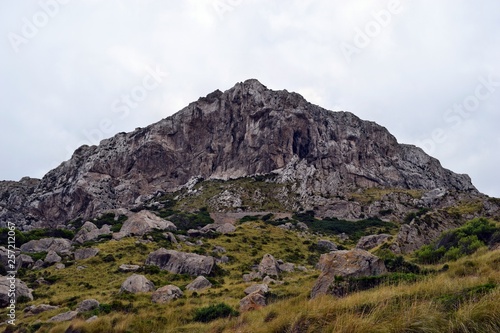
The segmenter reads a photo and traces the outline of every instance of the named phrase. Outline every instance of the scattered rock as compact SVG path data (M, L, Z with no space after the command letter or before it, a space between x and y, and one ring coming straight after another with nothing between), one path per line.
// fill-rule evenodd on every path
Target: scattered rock
M262 278L262 274L259 272L250 272L252 273L244 274L243 277L242 276L244 282L250 282L256 280L261 280Z
M62 258L54 251L50 250L47 254L44 260L44 262L48 264L52 264L61 262Z
M203 276L198 276L196 279L186 286L187 291L188 290L197 291L212 287L212 283L207 279Z
M164 235L168 241L169 239L169 241L174 244L178 244L178 242L175 236L172 232L166 232L168 233L164 233Z
M24 297L30 299L28 300L33 300L32 291L27 286L24 282L19 279L11 279L6 276L0 276L0 307L4 307L10 304L10 299L9 294L11 289L15 289L16 295L16 299L19 299L19 297ZM14 283L16 287L11 288Z
M265 275L277 277L279 276L279 269L278 264L274 257L270 254L265 254L258 267L258 271L261 275L262 276L267 276Z
M359 248L365 250L369 250L378 246L389 240L392 236L388 234L381 234L377 235L372 235L361 237L356 246L356 248Z
M76 261L81 260L82 260L94 257L98 254L100 250L97 248L83 248L76 250L74 256Z
M265 295L269 292L269 288L267 284L256 284L251 286L250 286L245 289L244 292L247 295L257 292L263 295Z
M24 254L20 254L16 259L16 270L18 270L22 268L27 268L27 269L31 268L34 264L34 262L32 258L28 255Z
M59 254L63 254L69 252L71 248L71 243L69 240L62 238L45 238L38 240L32 240L24 244L20 247L21 252L30 253L46 252L53 251Z
M33 305L27 306L24 310L26 316L29 316L36 315L43 312L54 310L59 308L59 306L53 306L45 304L41 304L39 305Z
M227 251L224 247L216 245L214 246L212 251L216 253L226 253Z
M34 263L33 267L32 265L32 270L38 270L43 268L45 263L44 262L43 260L39 259Z
M56 268L54 269L60 270L65 268L65 265L62 263L57 263L54 267Z
M96 321L98 318L99 317L95 315L89 318L84 322L89 323Z
M296 226L297 228L298 229L302 231L310 230L309 229L309 227L303 222L298 222Z
M292 263L283 263L278 266L280 272L293 272L295 269L295 265Z
M258 310L266 306L267 302L265 296L263 295L259 292L254 292L241 299L239 303L240 305L239 309L243 312L248 311L254 310Z
M133 215L127 219L118 233L113 234L113 239L120 239L124 237L133 236L142 236L154 230L166 230L173 231L177 230L176 226L171 222L163 219L157 216L153 213L147 210L143 210Z
M336 244L328 240L319 240L317 243L317 247L326 249L329 252L338 250L338 249Z
M147 265L151 265L158 266L160 269L168 271L175 274L188 274L193 276L204 275L209 275L211 272L215 264L214 258L210 256L205 256L192 253L179 252L174 250L167 250L161 247L160 249L150 254L149 255L145 263Z
M79 244L84 244L85 242L97 240L101 235L108 235L112 233L109 225L103 225L100 230L94 223L87 221L83 225L77 233L73 239L73 242Z
M263 279L263 283L267 285L273 284L277 284L277 281L268 276L267 276Z
M155 288L154 284L150 281L143 275L134 274L127 278L122 284L120 289L120 293L125 292L135 293L139 293L153 291Z
M332 285L334 284L336 277L352 277L375 276L387 273L387 270L382 260L368 252L360 249L354 249L349 251L345 250L332 252L321 255L317 268L321 270L322 272L318 278L312 291L311 296L313 298L319 295L328 294Z
M93 299L86 299L78 304L76 310L79 313L90 311L99 307L100 303L97 300Z
M135 272L139 270L141 266L137 265L123 264L119 266L119 270L122 272Z
M69 311L57 315L53 317L48 320L50 322L57 322L70 321L77 317L78 313L77 311Z
M172 285L167 285L156 290L152 295L152 302L155 303L161 303L159 304L167 303L171 301L179 298L183 296L183 291L182 293L181 289L176 286Z

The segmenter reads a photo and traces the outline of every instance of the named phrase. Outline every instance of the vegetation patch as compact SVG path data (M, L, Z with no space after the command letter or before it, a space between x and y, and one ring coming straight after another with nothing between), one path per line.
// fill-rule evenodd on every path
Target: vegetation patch
M218 304L200 308L194 311L194 321L202 322L206 323L220 318L236 317L240 314L238 312L228 305L224 303L218 303Z

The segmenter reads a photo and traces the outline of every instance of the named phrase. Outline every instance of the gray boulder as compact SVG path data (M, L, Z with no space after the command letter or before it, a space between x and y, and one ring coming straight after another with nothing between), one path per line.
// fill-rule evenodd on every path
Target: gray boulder
M266 306L267 304L266 297L262 294L259 292L254 292L241 299L239 303L239 310L243 312L254 310L258 310Z
M261 273L259 272L251 272L246 274L245 275L244 273L242 277L244 282L250 282L254 280L260 280L263 278Z
M205 256L192 253L179 252L174 250L168 250L161 248L154 252L150 253L145 263L147 265L151 265L158 266L160 269L168 271L175 274L188 274L194 276L210 274L215 264L214 258L210 256Z
M134 293L140 293L153 291L155 288L154 284L150 281L143 275L134 274L127 278L122 284L120 289L120 293L125 292Z
M35 305L27 306L24 310L26 316L29 316L36 315L43 312L54 310L59 308L59 306L53 306L45 304L41 304L39 305Z
M86 299L78 304L76 310L79 313L90 311L95 309L99 307L100 303L97 300L93 299Z
M326 249L326 250L330 251L334 251L338 250L337 245L332 242L328 240L319 240L317 243L317 247Z
M94 241L98 239L102 235L108 235L112 233L109 225L103 225L100 230L96 225L91 222L87 221L83 225L77 233L73 239L73 243L83 244L89 241Z
M233 233L236 229L236 228L233 224L229 223L212 223L214 224L209 224L203 227L201 230L202 233L217 232L223 234Z
M388 272L382 260L368 252L360 249L354 249L349 251L345 250L332 252L321 255L317 268L322 271L315 284L311 293L311 297L313 298L319 295L330 293L331 289L335 282L336 277L351 278L369 276L379 276Z
M153 213L149 211L143 210L133 215L127 219L120 230L120 232L113 235L113 238L118 239L129 236L142 236L154 230L162 230L173 231L177 230L176 226L171 222L163 219L157 216Z
M293 272L295 269L295 265L292 263L283 263L278 266L280 272Z
M155 303L161 303L159 304L167 303L171 301L179 298L183 296L183 291L182 293L181 289L176 286L172 285L167 285L156 290L152 295L152 302Z
M33 264L32 269L33 270L39 270L43 268L44 266L44 261L40 259L39 259Z
M57 322L70 321L77 317L78 313L77 311L67 311L69 312L62 313L55 316L49 319L49 322Z
M100 250L97 248L82 248L77 250L76 250L74 254L75 260L82 260L94 257L98 254Z
M54 266L56 270L57 269L60 270L65 268L65 265L62 263L58 263Z
M53 251L59 254L65 254L69 252L71 248L71 243L69 240L62 238L45 238L38 240L32 240L24 244L20 247L21 252L30 253L46 252Z
M188 290L197 291L212 287L212 283L207 279L203 276L198 276L196 279L186 286L187 291Z
M34 264L34 263L33 259L29 256L25 254L20 254L16 259L16 270L18 270L22 268L31 268Z
M250 286L245 289L244 292L247 295L257 292L263 294L261 295L265 295L269 292L269 288L267 284L257 284Z
M51 264L57 263L61 262L62 258L55 252L56 251L50 250L47 254L44 260L44 262L50 265Z
M139 270L141 266L137 265L123 264L119 266L119 270L122 272L135 272Z
M265 254L258 267L258 271L261 275L262 276L267 276L265 275L277 277L279 276L279 267L277 262L275 258L270 254Z
M356 246L356 248L362 249L365 250L369 250L378 246L389 240L392 236L388 234L381 234L377 235L372 235L361 237Z
M32 291L27 286L24 282L19 279L11 279L6 276L0 276L0 307L5 307L10 304L10 299L9 294L11 290L15 289L16 299L19 299L19 297L25 297L29 299L29 300L33 300Z

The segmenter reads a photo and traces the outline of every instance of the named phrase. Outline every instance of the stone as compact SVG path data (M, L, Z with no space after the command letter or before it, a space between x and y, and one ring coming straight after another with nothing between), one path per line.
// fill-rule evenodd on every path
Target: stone
M161 304L170 302L183 296L183 291L182 293L181 289L176 286L172 285L167 285L165 286L160 288L155 291L152 295L152 302L155 303L159 303Z
M99 307L100 303L97 300L93 299L86 299L78 304L76 310L79 313L90 311L95 309Z
M119 270L122 272L135 272L139 270L141 266L137 265L123 264L119 266Z
M259 272L250 272L252 273L244 274L243 273L243 278L242 276L244 282L250 282L256 280L262 280L262 274Z
M378 235L372 235L361 237L358 242L356 246L356 248L362 249L365 250L369 250L374 248L378 246L391 239L392 237L391 235L387 234L380 234Z
M4 308L5 307L10 304L10 298L9 294L11 289L11 286L14 282L15 288L16 299L23 297L33 301L32 289L31 291L24 282L19 279L15 278L16 279L11 279L7 276L0 276L0 307Z
M298 229L302 231L306 231L309 230L309 227L307 226L308 225L302 222L298 222L296 226L297 228Z
M153 265L158 267L162 270L165 270L175 274L188 274L192 276L205 275L209 275L211 272L215 264L214 258L210 256L205 256L192 253L179 252L174 250L167 250L161 247L160 249L149 254L148 258L146 260L145 265Z
M46 304L41 304L39 305L33 305L27 306L24 310L26 316L30 316L39 314L43 312L54 310L59 308L59 306L53 306Z
M69 311L57 315L53 317L48 320L50 322L59 322L70 321L77 317L78 313L77 311Z
M172 232L168 232L163 235L170 241L170 242L174 244L178 244L178 242L175 236Z
M60 270L65 268L65 265L62 263L57 263L54 267L56 268L54 269Z
M216 245L214 246L212 251L216 253L226 253L227 251L224 247Z
M332 252L330 251L335 251L338 249L336 244L331 241L322 239L317 242L317 247L326 249L327 251Z
M78 266L77 265L77 270L82 270L86 269L86 266L80 266L82 265Z
M76 261L88 259L94 257L98 254L100 250L97 248L82 248L75 251L74 256Z
M39 270L43 268L45 264L43 260L39 259L33 264L32 269L33 270Z
M193 291L197 291L212 287L212 283L207 279L203 276L198 276L197 278L186 286L186 289L189 290Z
M34 264L33 258L25 254L20 254L16 259L16 270L18 270L22 268L27 268L27 269L31 268Z
M279 269L278 264L275 258L270 254L265 254L258 267L258 270L262 277L267 275L273 277L278 277L279 275Z
M268 276L267 276L261 281L265 284L268 285L273 284L277 284L277 281Z
M280 272L291 272L295 271L295 265L292 263L283 263L278 266Z
M109 225L104 225L99 229L96 225L91 222L87 221L82 226L75 236L72 241L78 244L83 244L90 241L96 241L100 236L104 235L108 235L112 233Z
M30 253L46 252L53 251L59 254L63 254L69 252L71 248L71 243L69 240L62 238L45 238L38 240L32 240L24 244L20 247L21 252Z
M177 230L176 226L172 222L164 220L148 210L144 210L134 214L126 220L121 228L119 233L115 233L113 236L114 239L120 239L124 237L133 236L142 236L154 230L169 231L173 231Z
M254 292L241 299L239 303L239 310L243 312L255 310L259 310L267 305L266 297L259 292Z
M44 260L44 262L48 264L52 264L61 262L62 258L54 251L50 250L47 254Z
M353 250L346 250L336 251L321 255L317 268L322 271L316 282L311 293L311 297L313 298L319 295L328 294L331 286L333 285L337 277L350 278L381 275L387 273L383 260L364 250L354 248Z
M99 317L95 315L89 318L84 322L88 323L91 323L97 320L98 318Z
M254 293L259 293L263 295L265 295L269 292L269 288L267 284L257 284L250 286L245 289L244 292L247 295Z
M127 278L122 284L120 289L120 293L125 292L134 293L132 294L139 293L143 293L153 291L155 288L154 284L150 281L143 275L134 274Z

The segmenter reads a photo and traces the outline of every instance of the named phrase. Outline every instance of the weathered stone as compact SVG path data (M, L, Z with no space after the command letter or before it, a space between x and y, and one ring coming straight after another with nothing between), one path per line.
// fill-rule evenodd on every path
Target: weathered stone
M76 250L74 254L75 260L80 261L78 260L83 260L94 257L98 254L100 250L97 248L82 248L77 250Z
M20 247L21 252L32 253L53 251L59 254L69 253L68 252L71 248L71 243L69 240L62 238L46 238L38 240L32 240L24 244Z
M99 236L111 234L111 229L109 225L103 225L100 230L96 225L91 222L87 221L83 225L77 233L73 239L73 242L80 244L84 244L85 242L98 240Z
M309 230L309 227L307 226L308 225L302 222L298 222L296 226L297 228L298 229L304 231Z
M172 232L168 232L164 234L167 240L168 239L171 243L175 244L178 244L178 242L175 236Z
M89 318L84 322L88 323L91 323L97 320L98 318L99 317L95 315Z
M6 276L0 276L0 307L5 307L10 304L10 298L9 294L11 289L15 289L16 299L23 297L28 299L33 300L32 292L31 291L24 282L19 279L11 279ZM11 286L15 286L15 288L11 288Z
M265 275L277 277L279 276L279 269L278 264L275 258L270 254L265 254L258 267L258 272L263 276L267 276Z
M200 230L203 232L208 232L212 231L213 232L217 232L223 234L233 233L236 229L234 225L230 223L226 223L220 224L212 223L214 224L209 224L205 226Z
M322 272L318 278L313 288L311 295L313 298L319 295L328 293L330 288L335 281L335 277L356 278L354 277L375 276L387 273L387 270L382 260L368 252L360 249L354 249L349 251L345 250L340 251L336 251L321 255L320 260L317 266Z
M175 274L188 274L194 276L210 274L215 264L215 261L213 257L200 255L192 253L179 252L174 250L167 250L162 248L152 253L150 253L145 263L147 265L154 265L159 267L160 269L168 271Z
M295 265L292 263L283 263L278 266L280 272L293 272L295 269Z
M359 248L365 250L369 250L378 246L389 240L392 236L388 234L381 234L377 235L372 235L361 237L356 246L356 248Z
M32 269L33 270L39 270L43 268L45 264L43 260L39 259L33 264Z
M33 305L27 306L24 310L24 311L27 317L28 316L36 315L43 312L54 310L59 308L59 306L53 306L45 304L41 304L39 305Z
M250 282L256 280L262 280L262 274L259 272L250 272L252 273L243 274L243 276L242 277L244 282Z
M139 270L140 268L140 266L139 265L135 265L123 264L119 266L119 270L122 272L134 272Z
M207 279L203 276L198 276L195 280L188 284L186 287L187 290L197 291L212 287L212 283Z
M31 268L34 264L34 263L33 259L29 256L24 254L20 254L16 259L16 269L18 270L22 268Z
M247 295L257 292L263 295L265 295L269 292L269 288L267 284L256 284L251 286L250 286L245 289L244 292Z
M69 312L62 313L55 316L49 319L49 322L57 322L70 321L77 317L78 313L77 311L67 311Z
M156 290L152 295L152 302L155 303L167 303L171 301L179 298L183 296L183 291L182 293L181 289L176 286L172 285L167 285Z
M142 293L146 292L153 291L155 288L154 284L150 281L143 275L134 274L127 278L122 284L120 290L120 294L121 292L138 293Z
M54 269L60 270L65 268L65 264L61 263L57 263L54 267L56 268Z
M216 253L226 253L227 251L224 247L216 245L215 245L212 251Z
M171 222L163 219L157 216L153 213L147 210L143 210L133 215L126 220L120 230L120 232L113 235L113 238L118 239L129 236L142 236L154 230L167 230L174 231L178 228Z
M44 260L44 262L48 264L52 264L61 262L62 258L54 251L50 250L47 254Z
M240 300L239 305L240 305L239 310L243 312L254 310L258 310L266 306L267 304L265 296L263 295L259 292L255 292L248 295L242 299Z
M338 249L336 244L328 240L320 240L317 242L317 246L320 248L323 248L327 250L328 251L335 251Z
M99 307L100 303L97 300L93 299L86 299L78 304L76 310L79 313L90 311Z

